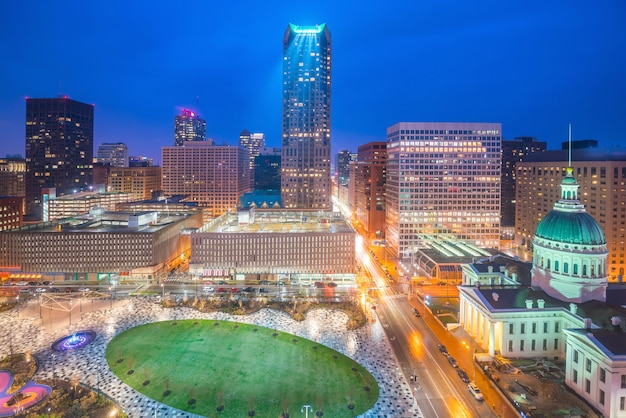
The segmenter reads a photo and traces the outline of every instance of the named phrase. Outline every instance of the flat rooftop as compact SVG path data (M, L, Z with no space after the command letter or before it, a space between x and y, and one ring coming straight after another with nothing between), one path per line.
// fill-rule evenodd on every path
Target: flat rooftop
M355 232L353 228L346 222L339 212L325 212L313 211L309 212L295 211L268 211L256 210L254 222L250 222L244 214L242 219L239 213L227 213L215 219L196 232L203 233L292 233L342 233Z
M57 233L67 232L82 233L118 233L127 232L154 233L170 225L181 221L191 215L188 213L161 213L157 212L157 221L153 223L132 227L128 226L129 216L139 216L148 212L140 212L125 211L123 212L107 212L97 215L83 215L30 225L17 229L6 231L3 233L30 233L34 232Z

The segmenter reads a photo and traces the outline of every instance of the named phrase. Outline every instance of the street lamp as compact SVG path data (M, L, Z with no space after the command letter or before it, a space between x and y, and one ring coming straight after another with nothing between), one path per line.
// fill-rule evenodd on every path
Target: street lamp
M305 418L308 418L308 411L311 410L312 412L312 407L309 405L305 405L301 407L301 412L305 412Z
M55 356L54 352L51 356L52 360L52 378L53 386L54 388L55 376Z

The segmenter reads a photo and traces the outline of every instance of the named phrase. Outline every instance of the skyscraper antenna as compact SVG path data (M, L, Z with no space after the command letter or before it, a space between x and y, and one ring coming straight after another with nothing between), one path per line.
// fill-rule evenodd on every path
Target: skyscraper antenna
M568 167L571 167L572 165L571 161L572 151L572 126L570 122L569 127L569 133L568 138L569 136L568 145Z

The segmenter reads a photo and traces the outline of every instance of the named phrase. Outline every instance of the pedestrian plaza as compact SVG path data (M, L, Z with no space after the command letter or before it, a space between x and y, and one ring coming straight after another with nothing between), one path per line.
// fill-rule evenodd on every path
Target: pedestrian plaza
M13 310L0 314L0 325L4 331L0 337L0 355L5 356L11 353L27 352L38 358L39 366L33 380L57 378L68 380L75 379L112 398L129 417L198 417L193 414L178 410L146 397L124 383L110 371L105 359L106 347L113 337L123 331L138 325L165 320L201 319L241 322L274 329L318 342L346 355L363 365L375 378L379 386L380 396L373 408L360 416L364 418L385 417L422 417L409 385L396 361L379 321L371 321L365 326L356 330L346 330L347 315L340 311L320 309L310 311L303 322L297 322L283 312L267 309L248 315L232 315L221 312L202 313L192 308L182 307L165 308L161 306L159 296L128 298L114 301L96 301L81 307L82 312L73 312L74 318L66 318L67 312L43 312L37 301L32 301L18 313ZM52 343L65 336L84 330L91 330L97 333L96 338L83 348L59 352L52 349Z

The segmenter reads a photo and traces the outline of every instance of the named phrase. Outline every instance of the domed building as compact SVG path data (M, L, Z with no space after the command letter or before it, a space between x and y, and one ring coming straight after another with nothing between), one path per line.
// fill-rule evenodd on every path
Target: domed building
M531 285L543 289L547 294L563 301L580 303L593 300L606 301L607 273L607 263L608 251L604 234L599 224L588 214L578 198L579 184L573 176L571 166L561 184L561 199L554 204L554 209L545 216L538 225L533 242L533 266L531 272Z
M608 250L604 234L597 222L585 210L578 197L579 185L569 168L561 183L561 196L552 209L538 224L533 242L533 258L529 275L527 269L515 268L520 275L513 274L510 266L504 268L504 276L493 278L498 266L492 266L488 276L479 273L498 260L476 260L473 266L463 266L463 285L459 286L460 299L459 324L467 333L488 355L515 358L551 359L565 362L565 384L605 417L626 418L626 333L624 329L626 314L625 304L611 298L612 304L607 304L607 269ZM514 398L529 408L530 404L525 399ZM619 292L618 286L614 286L608 292Z

